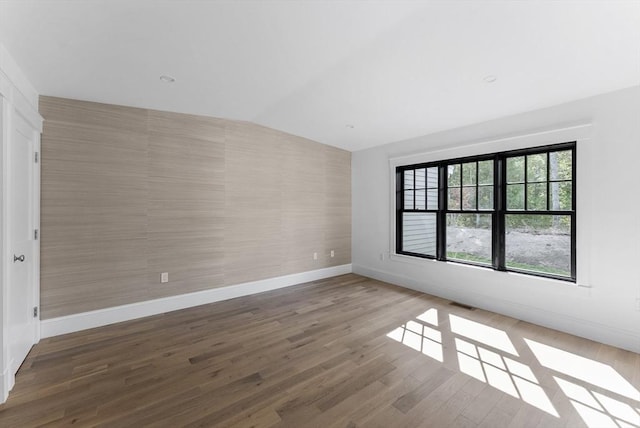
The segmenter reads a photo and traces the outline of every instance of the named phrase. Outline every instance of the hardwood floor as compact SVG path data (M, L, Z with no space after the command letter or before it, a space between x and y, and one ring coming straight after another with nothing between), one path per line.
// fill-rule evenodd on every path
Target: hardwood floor
M43 340L32 351L19 372L8 401L0 407L0 427L56 426L157 427L199 426L280 427L570 427L593 426L640 427L640 355L481 310L469 310L430 296L351 274L302 285Z

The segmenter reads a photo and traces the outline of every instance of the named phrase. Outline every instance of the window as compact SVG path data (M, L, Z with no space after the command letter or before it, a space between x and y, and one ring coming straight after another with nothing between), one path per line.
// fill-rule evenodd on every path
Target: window
M448 197L446 211L446 258L450 260L457 260L492 265L492 233L494 198L494 185L493 160L484 160L446 164Z
M484 266L502 271L512 271L573 281L576 279L575 206L575 142L550 146L414 165L401 166L396 169L396 252L405 255Z
M403 248L405 252L419 255L436 256L436 226L438 207L439 177L438 168L417 168L404 171L403 182L403 192L402 235Z

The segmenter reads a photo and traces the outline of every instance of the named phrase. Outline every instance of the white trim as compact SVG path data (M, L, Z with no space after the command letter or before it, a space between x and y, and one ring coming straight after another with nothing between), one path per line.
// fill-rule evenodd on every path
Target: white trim
M494 298L489 299L484 295L467 290L463 292L457 291L453 288L442 287L426 281L420 281L410 277L396 274L356 264L353 268L353 273L432 295L455 301L543 326L634 352L640 353L640 339L638 332L613 327L588 320L531 306L517 302Z
M32 138L34 143L33 150L31 154L33 162L31 163L33 184L32 191L32 203L33 209L31 221L31 231L33 242L33 261L31 265L32 269L32 305L37 308L38 314L35 320L33 343L37 344L40 340L40 264L41 256L40 252L41 248L40 244L41 216L41 159L41 131L31 129ZM39 235L37 239L32 235L37 228ZM34 158L36 152L40 156L37 163Z
M8 146L9 130L9 111L11 107L10 101L0 93L0 115L2 116L0 120L0 341L1 347L0 352L0 374L2 377L0 385L0 403L4 403L13 384L12 379L15 374L11 372L11 364L9 352L8 298L8 237L7 214L8 210L7 203L7 172L6 163ZM1 74L0 72L0 84L2 83Z
M19 95L14 97L13 103L15 107L15 112L24 118L24 119L34 130L38 135L42 133L43 129L43 124L44 120L37 110L35 109L29 104L21 93L16 93Z
M38 112L38 94L7 50L0 44L0 132L0 349L0 403L4 402L15 381L15 365L20 365L11 354L8 319L9 291L8 283L9 248L10 222L8 205L10 189L8 179L11 166L8 156L9 144L12 139L17 117L22 117L30 127L27 137L32 136L35 142L35 147L39 152L40 136L44 120ZM33 224L39 224L39 162L35 167L33 179L38 181L35 185L35 205L33 215ZM33 287L38 288L39 283L38 264L38 255L35 256L33 265ZM39 339L39 321L35 320L33 340L36 344ZM39 289L33 289L32 297L34 302L38 301ZM36 245L35 253L39 250Z
M15 383L15 375L11 369L12 361L7 366L4 371L0 372L0 404L6 402L9 394Z
M353 272L351 264L342 265L240 284L163 298L70 315L41 321L41 337L45 338L144 317L211 303L234 298L296 285L303 283L345 274Z
M11 91L14 96L4 95L11 101L18 105L15 99L17 94L29 105L32 110L37 111L38 109L38 104L39 94L30 82L19 66L5 47L0 42L0 70L5 77L11 82ZM0 76L0 81L2 80L2 76Z
M389 158L390 165L397 166L451 159L469 156L476 156L498 152L521 149L590 138L592 123L580 123L568 126L535 131L527 133L485 140L466 142L450 147L438 148L423 152Z
M0 64L0 96L4 97L27 122L36 130L41 133L43 129L43 122L44 120L38 111L38 105L31 102L15 87L11 78L3 71L1 62ZM3 48L0 44L0 50Z
M389 259L393 261L406 261L403 256L396 253L396 200L396 167L406 165L460 158L547 145L572 141L576 141L577 151L576 194L577 208L577 222L576 233L577 251L579 255L577 259L577 280L576 285L586 288L591 288L590 273L591 259L590 233L592 221L591 216L591 178L587 171L593 171L593 158L589 142L592 140L593 126L589 123L581 123L561 128L547 129L524 134L466 143L457 146L437 149L431 151L389 158ZM413 258L422 263L428 260Z

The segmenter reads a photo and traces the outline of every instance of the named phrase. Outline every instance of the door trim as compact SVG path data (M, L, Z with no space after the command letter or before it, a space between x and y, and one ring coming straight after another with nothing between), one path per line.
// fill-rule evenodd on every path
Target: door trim
M8 180L10 164L7 157L9 140L13 131L13 115L19 114L33 129L37 149L40 153L40 134L42 130L43 119L37 111L37 106L29 101L6 74L2 66L7 64L9 60L6 55L2 55L0 66L0 307L0 403L5 402L9 392L15 384L15 374L11 371L12 360L9 354L8 319L8 266L10 254L8 238ZM33 263L34 271L34 288L33 299L39 303L39 238L34 253L37 253ZM34 191L37 204L34 208L34 215L33 224L39 228L39 216L40 162L37 163L35 176L36 184ZM40 330L38 318L35 329L35 343L39 340Z
M40 132L34 129L28 118L14 107L7 109L9 127L7 143L3 148L4 170L4 194L5 201L11 201L15 191L11 178L16 166L11 163L12 155L11 150L17 148L14 144L13 138L19 133L31 143L28 166L30 200L29 225L32 234L35 229L40 229L40 155L37 162L33 154L41 152L40 141ZM30 315L33 307L40 307L40 279L39 275L40 253L40 235L36 240L31 234L30 243L31 252L26 256L30 259L29 268L30 289L27 296L28 302L26 309ZM10 293L9 286L13 281L11 268L15 268L14 260L14 253L16 249L11 246L14 238L11 226L13 224L12 211L8 203L4 203L3 208L3 235L7 252L3 260L5 264L5 271L4 282L8 293ZM34 345L40 341L40 310L33 321L33 336L30 341ZM14 374L22 363L22 358L14 355L8 355L8 366ZM8 334L6 343L10 346L11 338ZM5 294L8 298L6 303L10 304L9 294ZM9 313L9 308L5 305L5 313ZM11 334L11 326L6 324Z

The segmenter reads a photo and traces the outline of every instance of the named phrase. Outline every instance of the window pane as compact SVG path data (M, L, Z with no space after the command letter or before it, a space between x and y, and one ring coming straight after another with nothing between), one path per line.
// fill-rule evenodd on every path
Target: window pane
M414 195L413 190L409 190L404 192L404 209L414 209Z
M413 189L414 177L414 171L412 170L406 170L408 171L404 171L404 189Z
M493 186L478 186L478 209L483 210L492 210L494 202L493 190Z
M491 256L492 252L491 245L492 241L491 230L491 214L447 214L447 259L451 259L467 261L485 264L491 264Z
M426 170L424 169L418 169L416 170L415 171L415 188L417 189L421 189L425 188L426 182Z
M527 184L527 210L546 210L547 194L547 183L540 183L536 184Z
M478 184L483 185L493 184L494 180L493 169L493 160L484 161L478 162Z
M460 209L460 195L461 189L458 187L448 188L448 204L447 208L451 210L456 210Z
M461 182L461 166L460 164L456 164L454 165L449 165L448 168L448 185L451 186L460 186Z
M415 209L426 209L426 192L423 188L423 190L416 190L415 199Z
M463 181L463 185L472 185L476 184L476 169L477 165L475 161L470 163L466 163L462 165Z
M432 167L427 169L427 187L430 188L438 188L438 168L436 167Z
M572 210L572 182L552 182L549 184L550 190L550 210Z
M436 213L403 213L402 250L404 251L434 256L436 255Z
M436 189L431 189L427 191L427 208L430 209L438 209L438 190Z
M512 210L524 210L524 184L512 184L507 186L507 209Z
M462 197L463 195L462 205L462 209L467 210L476 210L476 186L472 187L464 187Z
M524 156L515 157L507 158L507 183L519 183L524 182Z
M527 157L527 182L541 182L547 180L547 156L545 152L541 154L529 155Z
M551 180L571 180L572 176L572 153L569 149L568 151L552 152L549 155L549 172Z
M512 214L506 216L506 266L509 268L558 275L571 276L571 216L535 215L522 215Z

